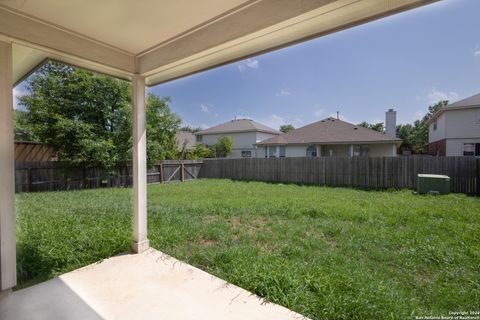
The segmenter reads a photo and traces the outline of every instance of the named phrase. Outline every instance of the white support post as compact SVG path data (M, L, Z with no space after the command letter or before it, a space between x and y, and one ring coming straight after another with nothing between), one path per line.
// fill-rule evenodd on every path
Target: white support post
M317 157L321 157L321 145L316 145L317 153Z
M350 146L350 157L353 157L354 155L354 146L352 143Z
M16 233L15 207L15 188L14 165L14 146L13 123L13 97L12 52L12 44L8 42L4 42L0 41L0 292L9 289L16 285Z
M133 237L132 250L137 253L143 252L149 248L149 242L147 238L147 175L146 152L146 116L145 93L145 78L138 75L134 75L132 82L133 122L133 180L134 196Z

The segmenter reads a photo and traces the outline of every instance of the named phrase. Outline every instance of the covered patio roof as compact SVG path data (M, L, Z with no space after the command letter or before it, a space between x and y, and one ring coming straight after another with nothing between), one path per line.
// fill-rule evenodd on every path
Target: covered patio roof
M151 86L186 75L330 33L432 2L433 0L218 0L193 1L189 0L166 1L146 0L141 2L130 0L72 0L68 1L54 0L1 0L0 5L0 35L14 43L13 52L14 80L15 84L47 58L53 59L129 80L132 74L139 74L146 77L146 85Z
M146 209L146 139L145 116L145 86L151 86L194 73L357 25L396 13L430 3L436 0L183 0L168 1L148 0L137 1L132 0L0 0L0 244L0 292L16 285L15 246L14 144L13 135L13 106L12 87L45 61L51 59L132 81L133 113L133 179L134 183L133 226L133 251L140 252L148 249Z

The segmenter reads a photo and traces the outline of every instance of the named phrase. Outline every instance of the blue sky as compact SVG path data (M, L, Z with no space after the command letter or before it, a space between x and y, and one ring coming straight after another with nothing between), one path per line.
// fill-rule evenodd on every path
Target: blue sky
M383 122L385 110L392 107L397 109L397 123L409 123L422 116L430 104L442 99L457 100L480 92L480 0L445 0L433 4L287 48L160 85L148 89L161 96L170 96L172 100L171 107L187 125L208 127L238 117L248 117L275 128L284 123L290 123L298 127L334 114L339 110L343 119L355 123L365 120L371 122Z

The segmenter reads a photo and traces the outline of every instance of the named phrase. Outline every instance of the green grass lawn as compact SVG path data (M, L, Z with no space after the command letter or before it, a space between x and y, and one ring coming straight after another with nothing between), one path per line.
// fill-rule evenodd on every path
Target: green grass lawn
M350 189L214 180L199 180L192 182L149 186L149 238L153 247L198 267L274 302L316 319L403 319L423 315L448 315L449 311L480 311L480 199L457 194L442 196L416 196L410 191L363 191ZM98 189L85 191L20 194L17 198L18 277L19 287L27 286L124 251L130 250L132 189Z

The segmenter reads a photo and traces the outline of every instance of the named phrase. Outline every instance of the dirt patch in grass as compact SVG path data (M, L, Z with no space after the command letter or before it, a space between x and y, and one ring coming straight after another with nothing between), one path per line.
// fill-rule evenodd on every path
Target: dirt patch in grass
M253 219L249 219L247 222L242 222L242 218L234 216L228 219L228 223L233 233L245 233L249 235L253 236L261 232L269 232L271 231L267 224L268 224L267 218L259 217Z
M219 241L212 239L204 239L202 238L198 240L197 243L201 244L203 246L210 246L214 245Z

